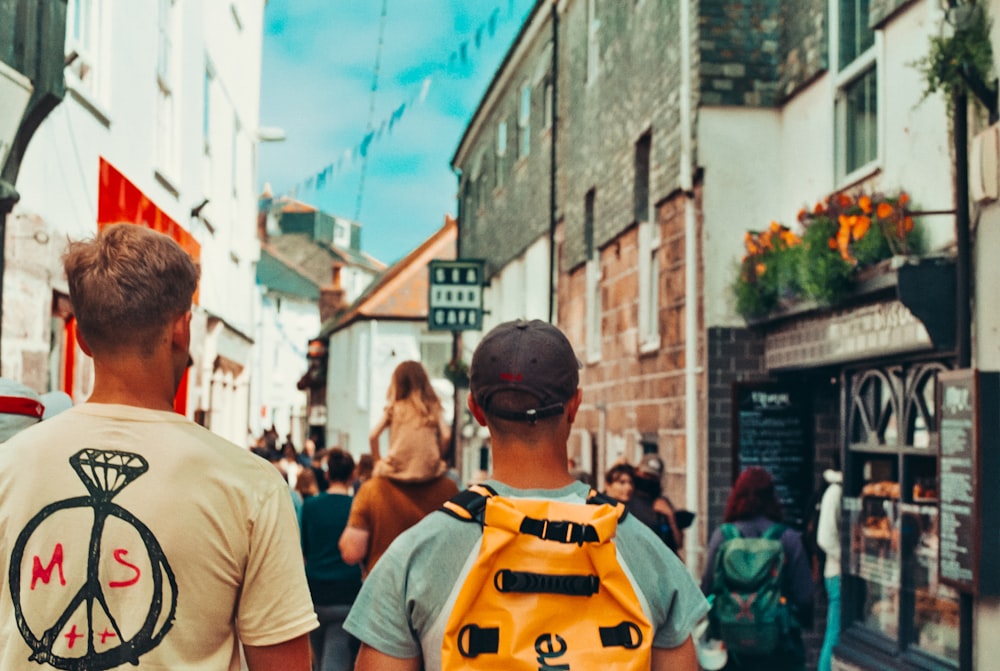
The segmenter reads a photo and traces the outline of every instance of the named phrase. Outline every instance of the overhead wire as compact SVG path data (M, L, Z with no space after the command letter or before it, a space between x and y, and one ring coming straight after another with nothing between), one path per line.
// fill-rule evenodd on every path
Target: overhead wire
M378 38L370 99L369 112L366 128L366 135L374 130L374 119L384 41L385 28L387 20L387 8L388 0L383 0L378 34ZM354 215L354 221L359 221L363 203L364 191L368 160L368 154L372 149L370 145L362 156L359 182Z

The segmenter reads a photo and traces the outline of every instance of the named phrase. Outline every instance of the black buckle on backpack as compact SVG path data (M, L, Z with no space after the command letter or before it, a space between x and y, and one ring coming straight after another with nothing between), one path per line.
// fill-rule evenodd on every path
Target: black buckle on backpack
M585 542L595 542L599 540L598 532L590 525L583 525L569 521L561 521L541 520L525 517L520 527L520 532L536 536L544 540L549 540L564 543L574 543L581 546Z
M599 630L601 640L603 647L623 647L626 649L636 649L641 645L643 637L641 629L635 623L628 621L624 621L613 627L600 627Z
M499 629L495 627L489 628L482 628L474 624L468 624L460 630L457 639L457 647L462 656L468 658L474 658L483 653L493 654L497 653L499 648Z

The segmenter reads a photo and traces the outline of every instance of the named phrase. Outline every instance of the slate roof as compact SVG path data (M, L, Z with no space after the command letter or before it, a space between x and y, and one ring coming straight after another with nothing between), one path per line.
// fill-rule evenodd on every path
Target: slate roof
M369 319L426 320L428 315L428 302L429 280L427 268L431 260L455 260L457 251L457 221L450 217L446 217L444 226L398 262L379 275L348 309L323 324L319 337L325 338L358 320Z

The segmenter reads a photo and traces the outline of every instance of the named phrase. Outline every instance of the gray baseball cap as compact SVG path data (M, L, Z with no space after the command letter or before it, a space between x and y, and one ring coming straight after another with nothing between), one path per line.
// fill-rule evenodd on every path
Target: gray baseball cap
M486 334L474 352L470 368L470 391L479 406L488 413L503 419L532 422L536 420L561 414L567 402L578 390L580 363L570 342L560 329L546 322L537 320L518 320L501 323ZM490 408L490 400L498 392L508 390L524 392L538 399L537 407L519 412Z

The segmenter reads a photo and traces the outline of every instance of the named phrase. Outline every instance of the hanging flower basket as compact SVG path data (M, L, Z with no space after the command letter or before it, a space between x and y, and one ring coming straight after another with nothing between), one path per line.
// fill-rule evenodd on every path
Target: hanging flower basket
M744 237L746 253L741 260L736 277L731 285L738 312L749 322L797 302L812 301L821 306L835 306L850 294L859 274L893 256L923 253L925 247L922 230L907 211L908 193L901 191L891 196L880 193L835 194L818 203L811 210L801 209L797 218L802 232L798 233L775 221L763 232L748 231Z
M469 369L468 364L460 360L452 360L444 367L444 377L450 381L456 388L467 388L469 385L469 379L468 375Z

